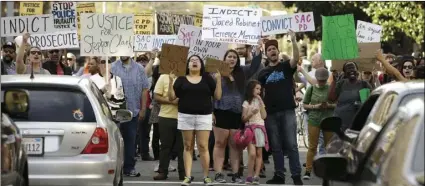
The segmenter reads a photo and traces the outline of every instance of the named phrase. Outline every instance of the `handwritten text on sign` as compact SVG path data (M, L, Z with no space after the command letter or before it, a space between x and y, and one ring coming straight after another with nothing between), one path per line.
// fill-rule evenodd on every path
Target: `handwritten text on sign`
M60 49L75 48L79 48L79 43L78 39L77 32L76 30L72 31L62 31L53 33L43 34L37 34L31 35L31 36L28 41L28 42L31 46L35 46L40 48L42 50Z
M76 2L54 2L52 5L52 13L54 20L53 21L54 28L64 30L73 30L77 29L76 22Z
M260 18L262 15L262 11L258 9L246 8L240 8L217 6L205 5L203 10L202 35L202 40L214 41L230 43L247 44L251 44L255 45L260 37L261 33L261 29Z
M38 15L42 15L43 13L43 2L20 2L20 6L19 15L21 16Z
M193 26L194 25L189 25L181 24L178 31L176 45L185 46L189 47L193 45L194 42L198 36L201 31L201 27Z
M261 17L261 21L262 35L264 36L266 35L281 34L289 32L290 29L294 31L295 32L301 32L314 31L315 29L314 21L313 12L309 12L305 13L299 13L290 15L286 15L270 16Z
M53 18L51 15L47 14L46 15L28 16L3 17L1 19L1 34L0 34L2 37L17 36L21 35L24 33L37 34L41 34L53 32L56 30L53 27Z
M197 55L201 57L204 61L208 58L219 59L223 59L224 55L228 49L228 43L224 43L211 41L203 41L201 38L202 32L200 31L199 30L198 35L194 40L194 43L190 46L189 53L189 57L192 55Z
M161 50L162 46L162 44L166 43L167 44L175 44L177 37L176 35L135 35L134 47L134 51L151 51L155 48L158 48L156 49Z
M133 56L133 31L134 33L133 24L133 14L90 14L82 13L81 16L81 39L81 51L82 56Z
M382 29L382 26L366 22L358 20L357 23L357 31L356 29L357 35L357 42L360 43L373 43L380 42Z
M135 34L138 35L151 35L153 34L154 18L152 13L145 13L141 14L138 14L134 16L135 22Z

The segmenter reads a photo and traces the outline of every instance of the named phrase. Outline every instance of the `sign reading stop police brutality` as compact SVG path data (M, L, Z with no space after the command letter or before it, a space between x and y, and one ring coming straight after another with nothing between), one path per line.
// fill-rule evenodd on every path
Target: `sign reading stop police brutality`
M314 21L313 12L307 12L305 13L300 13L289 15L285 15L271 16L261 17L261 25L262 35L264 36L268 35L288 33L290 29L294 31L295 32L301 32L314 31L315 29Z
M81 16L81 45L80 52L82 56L133 56L133 37L134 29L133 27L134 23L133 14L104 14L83 13Z
M28 41L28 42L31 46L35 46L40 48L42 50L60 49L75 48L79 48L79 44L77 32L78 31L75 30L71 31L61 31L52 33L42 34L35 34L31 35Z
M76 20L76 2L54 2L52 5L53 24L55 29L60 30L73 30L77 29Z
M261 34L261 28L260 19L262 15L262 9L243 8L239 7L238 8L232 7L205 5L203 10L202 35L202 40L223 42L230 43L247 44L256 45Z
M48 14L45 15L27 16L2 17L1 20L1 25L0 23L1 29L0 27L1 31L0 33L1 37L17 36L21 35L25 33L36 34L42 34L47 33L54 32L55 30L52 23L53 23L53 19L52 15Z

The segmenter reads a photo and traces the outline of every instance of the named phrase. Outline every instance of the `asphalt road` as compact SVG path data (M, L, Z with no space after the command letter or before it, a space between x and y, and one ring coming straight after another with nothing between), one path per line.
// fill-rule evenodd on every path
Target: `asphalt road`
M156 174L154 171L154 167L158 163L154 161L143 161L139 160L136 165L136 170L141 172L141 177L135 178L124 177L124 186L133 186L137 185L148 186L163 186L180 185L180 181L178 179L178 172L173 172L169 173L169 178L165 181L154 181L153 178ZM193 166L192 174L195 178L194 182L192 182L192 185L203 185L202 180L202 172L200 162L198 157L198 161L194 161ZM272 178L273 174L273 158L270 157L270 164L266 164L266 172L267 178L262 178L260 182L263 186L267 180ZM316 177L313 174L310 180L303 180L304 185L314 185L316 186L321 185L321 179ZM286 185L293 185L292 180L290 177L288 160L286 157L285 162L285 166L288 170L286 178ZM302 165L306 160L307 149L300 147L300 161ZM236 184L229 183L225 184L214 184L217 185L245 185L243 184ZM171 161L171 164L175 167L177 167L177 161ZM246 163L247 153L245 150L244 155L245 165ZM215 172L210 172L210 177L213 178ZM229 181L230 181L230 178L225 178ZM304 175L304 167L302 173ZM243 172L246 174L246 171Z

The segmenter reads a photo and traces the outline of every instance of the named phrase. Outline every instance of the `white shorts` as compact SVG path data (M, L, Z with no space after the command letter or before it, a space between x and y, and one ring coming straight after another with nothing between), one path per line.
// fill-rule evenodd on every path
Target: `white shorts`
M206 115L194 115L190 114L178 113L178 129L181 130L187 130L204 131L202 130L211 131L212 129L212 114Z

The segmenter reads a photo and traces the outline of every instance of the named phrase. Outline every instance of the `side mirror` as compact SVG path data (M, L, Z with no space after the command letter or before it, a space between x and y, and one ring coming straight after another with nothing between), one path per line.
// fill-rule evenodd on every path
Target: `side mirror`
M342 120L341 118L337 117L327 117L322 120L320 124L320 128L325 131L332 132L336 133L339 137L341 139L345 139L345 135L343 131L341 130Z
M116 122L123 123L128 122L132 120L133 114L131 111L124 109L120 109L116 111L114 119Z
M315 175L325 180L344 181L348 180L348 175L349 175L347 171L348 160L344 157L338 154L325 154L327 155L323 155L316 157L313 163L313 168Z
M4 109L7 114L14 117L23 117L27 115L29 108L29 95L28 91L20 89L11 89L4 92Z

